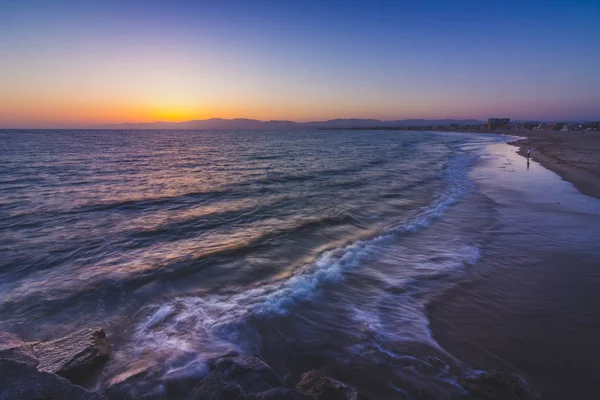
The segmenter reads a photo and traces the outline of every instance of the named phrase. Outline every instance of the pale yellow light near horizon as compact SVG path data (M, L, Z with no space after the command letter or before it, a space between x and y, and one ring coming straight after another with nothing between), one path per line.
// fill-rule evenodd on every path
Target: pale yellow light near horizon
M209 90L207 85L196 93L189 89L181 89L175 85L171 86L164 80L157 86L148 85L142 89L132 84L122 86L106 81L104 87L97 87L93 84L79 84L77 90L58 86L16 91L0 99L0 120L9 124L28 121L32 127L48 124L106 124L130 122L148 122L159 121L178 122L196 119L219 118L254 118L263 120L280 119L304 121L343 117L362 118L383 118L436 117L435 105L428 99L414 96L407 102L399 95L393 106L377 101L364 101L364 96L345 96L341 99L313 99L289 90L279 98L250 91L238 93L223 93L223 89L217 87Z
M105 50L100 58L97 48L94 52L79 52L63 55L50 52L32 54L24 53L9 59L0 81L3 91L0 101L0 122L5 125L28 125L32 127L42 127L46 125L77 125L164 121L174 122L211 118L254 118L263 120L284 119L303 121L336 118L415 118L440 117L438 110L451 104L443 95L432 98L429 94L401 85L382 91L374 81L367 79L360 81L331 80L325 85L313 85L315 71L284 77L259 70L259 65L247 64L241 69L234 58L221 63L211 62L211 56L187 58L180 52L153 55L146 50L131 55ZM473 110L461 110L459 105L448 111L457 117L473 115Z

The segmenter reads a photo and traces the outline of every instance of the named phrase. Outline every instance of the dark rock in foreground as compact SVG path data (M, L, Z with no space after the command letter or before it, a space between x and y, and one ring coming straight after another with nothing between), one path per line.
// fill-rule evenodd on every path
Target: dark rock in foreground
M332 378L318 373L319 372L313 370L303 374L300 381L297 386L297 390L318 400L358 400L358 393L356 389Z
M240 399L246 399L246 394L241 386L233 382L228 381L223 375L217 372L213 372L209 376L202 380L199 384L195 386L191 393L188 395L187 400L206 400L229 399L235 400Z
M104 396L84 389L71 383L68 380L51 373L39 371L34 366L8 359L0 359L0 400L107 400Z
M246 355L239 355L235 357L227 357L219 359L215 363L213 372L218 373L227 378L228 381L234 382L242 387L246 392L253 393L262 391L282 386L282 383L272 368L258 358Z
M315 400L311 397L303 394L291 389L281 387L279 388L272 389L257 393L248 395L245 399L248 400Z
M109 380L104 389L104 394L112 400L127 400L145 398L151 398L155 389L155 381L159 379L161 370L157 364L153 362L149 362L145 360L139 360L129 365L128 369L113 377Z
M186 397L199 382L209 374L209 368L204 362L190 363L184 367L171 371L164 375L161 380L164 387L168 395L174 398L181 399L185 399Z
M0 332L0 359L9 359L21 362L30 365L35 366L40 362L35 355L32 345L23 341L16 335L6 332Z
M283 388L281 382L273 370L266 364L258 358L245 355L241 355L234 357L226 357L216 360L212 372L194 387L186 400L215 400L219 399L244 400L311 400L312 398L287 388Z
M47 342L26 343L16 335L0 331L0 400L77 400L81 399L100 400L105 400L104 396L94 392L90 392L79 386L74 385L70 380L76 383L80 380L88 379L98 365L108 358L109 346L104 332L101 328L80 330L68 336Z
M109 351L109 344L103 329L101 328L87 328L61 338L46 342L41 342L33 345L33 349L39 362L38 369L42 371L55 373L77 383L87 379L97 367L108 359Z
M167 398L193 400L358 400L365 398L355 388L314 370L303 374L295 390L284 387L274 370L258 358L246 355L231 354L213 360L207 364L201 361L164 374L164 368L154 361L138 360L130 364L128 369L111 378L104 387L104 395L86 390L75 384L88 380L99 371L98 366L108 359L109 345L103 329L82 329L68 336L47 342L26 343L14 334L0 332L0 400L107 400L161 400ZM482 400L519 400L535 398L524 381L508 372L487 371L473 373L458 380L462 389L459 397Z
M499 371L486 371L461 380L460 383L470 394L474 398L482 400L519 400L533 397L523 381L517 377L507 372Z

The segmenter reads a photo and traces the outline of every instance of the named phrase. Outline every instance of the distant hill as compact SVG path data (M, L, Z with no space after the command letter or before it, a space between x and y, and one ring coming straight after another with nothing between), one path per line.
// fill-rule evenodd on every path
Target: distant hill
M473 125L482 124L483 122L472 119L463 120L445 119L432 120L422 119L390 120L385 121L374 119L335 119L324 121L317 121L300 123L298 122L282 120L263 121L252 119L245 119L241 118L231 119L212 118L203 120L194 120L182 122L127 123L96 126L97 128L108 129L163 129L218 130L290 130L313 129L337 129L389 127L406 127L435 126L455 124L462 125Z

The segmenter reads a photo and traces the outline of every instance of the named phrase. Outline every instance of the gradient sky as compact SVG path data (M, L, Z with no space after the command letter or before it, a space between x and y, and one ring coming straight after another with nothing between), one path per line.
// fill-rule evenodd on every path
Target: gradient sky
M352 117L388 119L421 118L486 118L490 116L506 116L515 119L600 119L600 0L452 0L340 1L329 0L161 1L92 0L58 1L0 0L0 127L64 127L123 122L178 121L216 117L228 118L287 119L302 121Z

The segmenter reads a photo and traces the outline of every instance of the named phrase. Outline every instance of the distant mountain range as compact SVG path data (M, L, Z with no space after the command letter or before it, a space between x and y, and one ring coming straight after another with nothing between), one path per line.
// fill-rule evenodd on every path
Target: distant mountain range
M262 121L258 120L241 118L231 119L212 118L203 120L194 120L183 122L126 123L120 124L102 125L97 127L104 129L153 129L228 130L291 130L314 129L339 129L362 128L393 127L414 127L435 126L455 124L462 125L472 125L483 124L484 122L472 119L461 120L449 119L438 119L434 120L422 119L388 120L384 121L375 119L336 119L324 121L317 121L300 123L292 121L280 120Z

